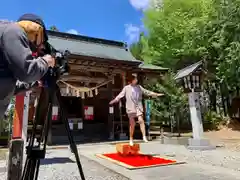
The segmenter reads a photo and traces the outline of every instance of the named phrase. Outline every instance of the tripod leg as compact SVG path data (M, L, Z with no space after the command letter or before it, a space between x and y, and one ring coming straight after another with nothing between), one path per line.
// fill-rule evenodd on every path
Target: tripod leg
M83 170L81 165L79 156L76 144L75 143L70 129L67 117L65 112L64 105L61 99L61 95L59 87L56 87L56 95L60 108L61 115L64 122L65 127L68 137L71 149L73 152L75 156L77 165L79 170L80 175L82 180L85 180L85 178Z
M38 178L40 164L40 160L45 158L46 148L47 139L48 135L49 123L52 119L51 120L52 108L52 95L51 94L47 100L48 100L47 104L46 105L44 101L39 101L38 105L39 109L37 109L36 115L38 115L35 120L34 122L34 126L32 134L29 144L27 148L27 154L28 154L24 169L24 174L23 172L22 180L37 180ZM35 136L39 134L40 135L38 144L35 144L34 142ZM42 127L40 131L42 132L40 132L36 131L36 129L37 125L41 125ZM40 97L43 97L43 92L42 90ZM40 116L43 112L46 116ZM43 108L43 107L47 107L47 111ZM41 143L43 143L43 148L41 148ZM52 92L50 88L48 93Z
M29 171L28 170L29 164L30 162L28 158L27 158L25 163L24 168L23 174L21 178L21 180L23 180L27 177L29 176Z
M31 159L30 167L31 165L30 169L29 176L29 180L30 178L31 180L35 179L34 176L35 176L36 162L38 160L34 159Z
M39 170L40 164L40 160L37 160L36 165L35 178L34 180L37 180L38 178Z

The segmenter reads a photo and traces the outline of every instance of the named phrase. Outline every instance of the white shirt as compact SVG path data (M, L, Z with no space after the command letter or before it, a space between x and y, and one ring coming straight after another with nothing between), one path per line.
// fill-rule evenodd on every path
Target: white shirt
M135 101L138 101L140 92L139 93L139 89L138 86L132 86L132 90L133 98Z

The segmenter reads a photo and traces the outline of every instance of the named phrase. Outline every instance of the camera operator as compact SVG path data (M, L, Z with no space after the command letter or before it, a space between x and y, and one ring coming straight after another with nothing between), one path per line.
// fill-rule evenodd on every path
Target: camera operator
M55 59L50 55L45 55L42 57L34 58L32 54L39 52L43 48L45 43L48 39L44 23L41 18L33 14L25 14L19 18L19 19L16 23L10 22L0 22L0 85L1 83L0 92L0 120L2 119L5 112L16 89L16 82L19 81L26 83L31 83L40 80L45 74L48 70L49 67L53 67L55 64Z

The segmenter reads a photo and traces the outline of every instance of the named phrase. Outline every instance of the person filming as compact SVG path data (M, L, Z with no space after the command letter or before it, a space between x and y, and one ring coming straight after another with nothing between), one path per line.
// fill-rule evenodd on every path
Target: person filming
M25 14L21 16L17 22L10 22L0 21L0 82L1 86L0 91L0 118L3 118L5 112L9 104L11 99L14 95L14 93L16 86L16 82L19 81L26 83L31 83L40 80L45 74L48 70L49 67L53 67L55 64L55 59L50 55L45 55L42 57L34 58L32 54L37 52L44 48L44 44L48 39L46 31L45 25L42 19L36 15L32 14Z
M142 131L143 140L144 142L148 142L146 135L145 128L145 123L143 117L143 111L142 98L143 94L145 95L154 97L163 96L163 94L159 94L145 89L142 86L138 85L138 81L136 76L132 75L130 79L130 84L125 86L116 98L109 103L111 106L115 103L119 102L120 99L124 97L126 98L126 111L128 115L129 121L129 126L130 142L129 142L132 147L134 143L133 139L135 127L135 119L137 118L140 125L141 133Z

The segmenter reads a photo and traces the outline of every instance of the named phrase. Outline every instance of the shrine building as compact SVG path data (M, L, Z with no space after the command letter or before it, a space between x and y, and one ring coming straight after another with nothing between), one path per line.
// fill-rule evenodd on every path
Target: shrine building
M109 108L109 103L121 90L127 83L129 75L136 74L141 85L144 80L151 78L159 78L166 73L168 69L144 63L134 58L128 49L125 43L103 39L96 38L53 31L48 31L49 39L49 43L57 50L70 50L69 62L70 72L66 75L61 76L59 83L65 106L67 107L67 113L69 124L75 139L78 142L106 141L110 136L117 138L121 130L128 135L128 119L125 112L124 103L124 99L120 105L116 104L113 109ZM57 102L53 108L51 130L49 143L63 143L67 142L67 137L64 126L59 111ZM29 131L31 130L35 107L34 102L35 93L31 94L29 109ZM110 118L109 113L113 113Z

